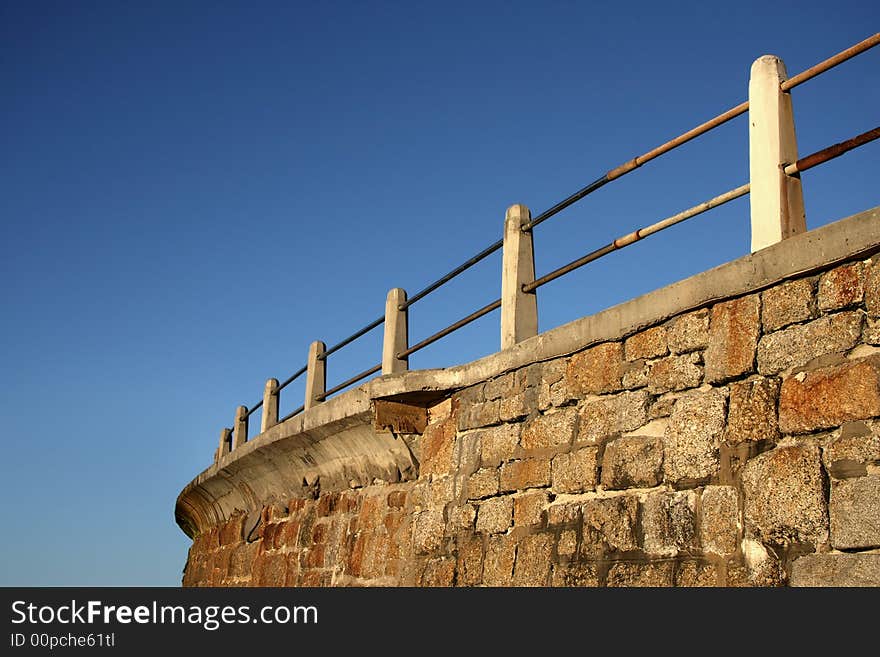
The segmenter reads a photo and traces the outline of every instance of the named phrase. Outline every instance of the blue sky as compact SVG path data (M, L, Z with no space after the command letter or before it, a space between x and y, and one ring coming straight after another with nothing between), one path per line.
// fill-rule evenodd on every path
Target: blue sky
M181 488L210 464L220 428L231 425L235 406L257 403L267 377L285 378L304 364L309 342L319 338L332 345L382 314L387 289L403 286L411 295L500 238L505 208L523 202L537 215L609 170L747 99L749 65L762 54L780 55L793 75L877 32L880 6L859 2L617 3L566 2L4 3L0 7L0 194L3 308L0 318L3 434L0 586L178 586L189 541L174 523L174 502ZM536 266L539 276L621 236L748 181L747 122L745 115L598 191L535 229ZM540 331L546 330L748 253L748 197L656 235L538 290ZM879 47L792 91L801 155L877 127ZM877 205L877 142L803 175L809 229ZM500 296L500 253L410 308L410 341L420 340ZM411 368L445 367L473 360L499 349L498 311L411 357ZM327 383L332 386L380 361L381 328L330 357ZM294 383L282 395L282 415L302 404L302 386Z

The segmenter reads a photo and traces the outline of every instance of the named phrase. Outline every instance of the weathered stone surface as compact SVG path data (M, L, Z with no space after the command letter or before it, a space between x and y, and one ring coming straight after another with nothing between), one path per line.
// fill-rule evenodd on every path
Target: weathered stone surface
M718 572L717 567L713 564L708 564L691 561L679 562L675 575L675 586L682 587L714 587L718 586Z
M876 319L869 317L866 319L866 323L863 329L862 340L865 344L871 345L880 346L880 319Z
M626 339L624 343L624 353L626 361L631 361L644 358L652 358L666 355L668 351L666 332L665 326L657 326L642 331Z
M880 317L880 258L875 256L874 260L867 274L864 295L865 306L869 316L876 317Z
M469 503L464 503L459 505L451 505L448 511L448 525L449 533L454 533L466 530L473 530L476 513L476 505Z
M649 366L647 361L640 359L640 360L629 362L624 365L622 383L624 389L631 390L647 386L648 382L648 378Z
M671 352L677 354L703 349L708 345L709 333L709 309L701 309L680 316L671 322L667 334L669 348Z
M791 568L791 587L880 587L880 553L868 554L817 554L804 556L794 561Z
M695 512L696 506L696 493L692 491L661 492L648 495L644 500L642 512L642 527L644 534L643 546L646 554L660 556L674 556L683 551L695 551L697 547L696 542Z
M649 407L648 412L649 419L657 419L671 416L674 409L675 403L680 396L679 394L668 393L658 397Z
M789 544L807 544L816 545L826 540L828 529L828 518L824 500L823 478L821 468L819 449L813 446L790 445L782 446L758 456L747 463L742 473L742 486L744 497L744 512L746 528L765 543L785 546Z
M668 562L644 563L628 563L622 562L614 563L609 569L605 586L612 587L673 587L674 563Z
M762 325L765 332L774 331L794 323L806 321L816 316L816 311L812 285L809 280L800 279L773 287L762 293Z
M704 552L716 554L722 556L732 556L737 550L740 519L738 498L736 489L731 486L707 486L702 493L702 510L700 526L700 543Z
M534 490L512 495L514 503L514 527L533 526L543 524L544 514L544 510L549 502L549 494L544 490Z
M557 554L561 557L569 557L577 552L577 531L573 529L567 529L560 533L557 543Z
M476 531L491 534L504 532L511 526L513 514L513 500L511 496L503 496L486 500L480 503L478 507L476 523Z
M832 478L840 479L867 475L867 466L880 464L880 425L876 422L852 422L844 425L826 445L823 451L823 463Z
M595 489L597 481L597 469L598 447L586 447L573 452L559 454L552 458L551 467L551 488L554 493L577 493Z
M647 391L640 390L629 392L625 392L612 397L605 397L585 402L580 411L580 421L577 439L577 443L595 444L608 437L627 431L633 430L643 425L647 419L647 406L649 398Z
M496 467L502 462L513 458L518 444L521 426L517 424L503 424L479 433L481 448L481 466L486 467Z
M525 418L531 410L531 398L525 393L517 393L517 394L501 399L499 409L499 416L500 420L505 422Z
M592 394L601 394L618 391L622 386L622 374L623 352L622 345L617 342L599 344L576 354L569 360L565 376L565 381L568 392L576 397Z
M839 365L802 373L784 380L780 391L779 408L779 429L785 433L801 433L838 426L848 421L871 418L880 415L880 358L870 357Z
M777 405L780 383L777 379L758 378L732 383L730 388L728 424L724 434L725 442L732 445L747 441L776 440L779 436L777 417Z
M861 303L864 296L866 277L866 267L862 262L843 265L825 273L820 277L818 287L818 305L820 310L825 311L834 310Z
M483 427L500 423L500 402L498 399L481 403L467 404L462 402L460 411L458 417L458 430L465 430Z
M453 584L456 561L453 558L443 557L441 558L432 559L427 562L420 581L421 587L449 587Z
M500 490L506 491L522 490L526 488L535 487L549 486L551 473L550 460L546 458L529 458L521 460L508 462L502 465L500 475Z
M497 536L490 536L487 544L484 562L483 583L487 586L512 586L512 574L516 553L516 544L512 537L504 535Z
M829 509L832 547L843 550L852 549L868 549L880 547L880 475L870 475L862 477L832 482Z
M415 514L413 522L413 546L417 553L429 553L439 549L444 533L444 519L442 510L431 509Z
M713 476L719 469L719 439L724 427L726 400L721 390L713 389L687 394L678 399L664 436L664 477L667 482L700 481Z
M647 385L649 392L655 394L682 390L700 385L703 375L701 364L701 355L695 352L682 355L675 355L653 361L648 364Z
M551 585L555 587L597 587L600 585L598 573L596 566L589 563L579 563L559 564L553 566Z
M762 337L758 346L758 370L761 374L770 375L805 365L815 358L835 353L843 352L855 346L861 334L861 314L855 310L822 317L805 324L793 326Z
M620 437L606 445L602 463L601 483L606 489L647 488L658 486L662 482L663 440L656 437L634 437Z
M545 533L540 533L524 537L518 544L513 577L513 586L547 586L550 571L552 546L551 536Z
M475 536L469 533L464 533L457 538L457 546L456 582L459 586L475 586L481 584L483 573L483 542L481 536Z
M467 495L468 499L478 499L492 496L497 494L499 490L499 471L495 468L482 468L469 477L467 481Z
M716 304L711 311L709 339L704 355L705 369L705 378L708 383L718 383L754 371L755 353L760 333L760 304L758 295L752 295Z
M426 427L421 440L422 458L419 470L420 478L431 474L438 475L451 473L453 463L453 450L456 432L456 420L453 416L435 424L431 424Z
M568 445L572 443L577 425L578 416L575 408L571 407L537 416L525 423L520 439L520 443L525 450L538 450Z
M486 400L489 401L507 397L522 391L515 389L516 377L515 379L515 372L509 372L484 383L483 393Z
M637 536L638 501L635 496L619 496L610 498L589 500L582 503L580 509L583 520L581 556L587 558L597 558L609 552L625 552L638 549Z

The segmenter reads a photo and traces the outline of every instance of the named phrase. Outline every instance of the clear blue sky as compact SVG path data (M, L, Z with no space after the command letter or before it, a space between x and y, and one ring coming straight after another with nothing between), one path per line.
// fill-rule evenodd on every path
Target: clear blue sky
M793 75L878 31L880 5L860 0L839 2L631 3L565 2L266 2L174 3L4 2L0 8L0 194L3 306L0 321L3 432L0 585L179 585L189 541L173 521L177 493L210 463L221 427L230 426L236 405L257 403L267 377L283 379L304 364L309 342L319 338L332 345L382 314L386 291L399 286L413 293L500 238L505 208L517 202L538 214L615 166L746 100L749 66L760 54L778 54ZM624 177L535 229L536 260L539 276L623 235L748 181L747 122L744 116ZM539 290L540 327L543 331L745 254L749 249L747 197L657 235ZM801 155L809 153L878 125L880 47L793 91ZM877 142L803 175L809 228L878 205ZM500 296L500 253L411 308L411 340L419 340ZM498 350L497 311L411 358L412 368L453 366ZM381 328L330 358L327 381L332 386L380 360ZM302 386L293 385L282 395L282 415L301 404Z

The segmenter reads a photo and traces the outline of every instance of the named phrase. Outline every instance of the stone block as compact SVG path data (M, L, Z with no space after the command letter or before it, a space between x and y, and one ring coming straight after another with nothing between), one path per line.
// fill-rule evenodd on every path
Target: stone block
M513 538L507 535L495 535L488 538L484 562L483 579L483 585L494 587L511 586L514 563L516 555L516 544Z
M670 587L674 585L674 563L666 561L653 563L636 563L618 562L611 565L607 574L606 587L634 587L647 588Z
M483 541L481 537L466 533L459 536L457 543L457 551L456 578L458 586L476 586L481 583L483 570Z
M860 313L856 311L847 311L828 316L821 317L806 324L797 325L763 336L758 346L758 370L761 374L769 375L804 366L814 359L831 354L844 352L856 345L861 335L862 321Z
M478 507L476 522L476 531L487 534L504 533L511 526L513 514L513 498L510 496L503 496L486 500L480 503Z
M545 533L539 533L524 537L518 543L513 575L513 586L525 587L548 586L549 578L551 562L552 545L551 536Z
M641 520L644 537L643 543L644 551L650 555L671 557L683 552L692 552L697 550L696 535L696 492L692 491L660 492L647 495L643 503Z
M880 258L875 257L867 272L866 279L864 297L865 307L869 316L874 317L880 317Z
M668 482L674 484L682 482L698 482L703 481L715 475L719 468L719 440L725 425L726 400L722 390L712 389L697 391L684 395L677 400L664 436L664 479Z
M675 574L674 585L678 587L694 588L695 587L718 587L718 568L713 564L694 561L685 561L679 562Z
M709 332L709 309L701 309L680 316L672 320L668 328L667 335L669 349L672 353L677 354L699 350L708 346Z
M581 557L591 559L599 558L610 553L619 553L638 550L637 538L638 500L635 496L618 496L609 498L588 500L579 505L583 521L581 549Z
M851 422L844 425L825 446L823 453L823 463L832 478L839 479L854 477L861 477L867 475L869 465L880 465L880 423L874 422Z
M780 384L778 379L757 378L730 384L728 424L724 434L725 443L733 445L743 442L753 442L765 440L776 440L779 436L777 417L777 406Z
M616 392L622 388L622 377L623 349L621 343L617 342L599 344L574 355L569 360L565 376L566 389L576 398L581 398L586 395Z
M794 587L880 587L880 553L869 553L867 554L817 554L802 556L792 563L790 585Z
M662 438L633 436L619 438L609 443L605 448L602 465L601 483L605 489L650 488L658 485L662 482L663 444Z
M703 551L726 557L732 556L736 551L739 541L740 514L738 497L736 489L731 486L708 486L703 489L701 500L700 542Z
M575 408L571 407L537 416L524 424L520 439L521 446L526 450L540 450L570 445L572 443L577 425L578 416Z
M594 490L597 482L597 469L598 447L586 447L570 453L557 454L551 461L551 488L554 493L577 493L585 491Z
M463 431L465 430L484 427L500 423L500 402L498 399L481 403L467 404L462 402L458 416L458 429Z
M598 570L594 564L577 562L562 564L554 564L552 570L551 585L555 587L596 587L600 586Z
M666 330L665 326L657 326L642 331L626 339L624 343L624 354L627 361L664 356L668 353Z
M880 474L837 481L832 483L829 507L831 538L831 544L835 549L842 550L880 548Z
M536 526L544 524L544 510L549 503L549 494L544 490L535 490L513 495L514 507L513 515L515 527Z
M421 452L422 456L419 471L420 478L431 474L436 475L449 474L453 468L453 451L456 433L456 420L454 416L435 424L431 424L427 426L421 439Z
M585 402L581 407L577 442L581 444L596 444L611 436L636 429L647 422L647 406L650 397L646 390L626 392L610 397L605 397Z
M862 262L856 262L840 266L823 274L819 280L817 297L819 309L823 311L829 311L860 304L864 297L867 268Z
M497 494L499 490L499 471L495 468L482 468L467 478L467 495L468 499L478 499L492 496Z
M693 352L681 355L668 356L648 363L647 382L648 391L653 394L660 394L668 392L678 391L699 386L702 380L703 372L700 353Z
M500 473L500 491L506 491L522 490L528 488L549 486L551 471L549 458L530 458L521 460L508 462L502 465Z
M440 557L442 558L430 559L426 564L420 580L421 587L449 587L453 585L455 572L456 560L448 557Z
M744 498L744 515L747 530L766 544L785 546L792 544L806 544L815 546L827 540L828 521L819 449L814 446L789 445L775 448L750 460L742 471L742 487Z
M708 345L704 353L705 371L705 378L708 383L719 383L754 371L755 354L760 333L760 303L758 294L719 303L712 307L711 313Z
M517 424L502 424L479 433L480 444L481 463L482 467L494 467L507 460L513 459L519 442L521 425Z
M440 548L444 534L445 524L444 518L442 510L430 509L425 511L415 514L413 522L413 547L417 554L424 554L434 552Z
M785 433L804 433L837 426L849 421L871 418L880 415L880 358L870 357L838 365L800 373L784 380L780 390L779 409L779 429Z
M762 324L764 332L774 331L794 323L808 321L816 316L816 307L812 285L809 280L800 279L770 288L762 293Z

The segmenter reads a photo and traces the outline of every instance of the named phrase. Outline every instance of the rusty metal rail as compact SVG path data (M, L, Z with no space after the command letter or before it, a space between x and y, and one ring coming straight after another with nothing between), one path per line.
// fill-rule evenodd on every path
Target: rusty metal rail
M395 355L396 359L403 359L442 338L496 309L501 307L501 298L489 304L460 320L427 338L415 345Z
M880 127L876 127L851 139L838 143L799 159L795 162L784 167L784 172L789 175L805 171L818 165L840 156L849 151L880 138Z

